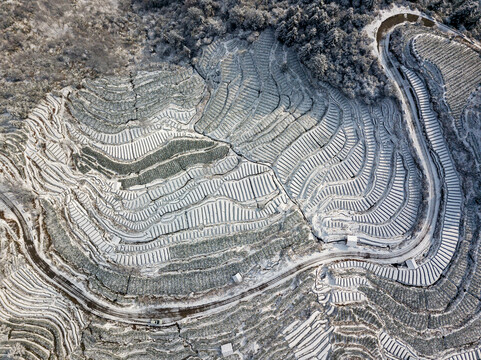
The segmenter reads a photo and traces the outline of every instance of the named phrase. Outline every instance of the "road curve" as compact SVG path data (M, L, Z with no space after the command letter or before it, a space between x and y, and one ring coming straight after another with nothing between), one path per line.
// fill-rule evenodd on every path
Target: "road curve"
M37 253L27 222L18 208L5 194L0 193L0 200L16 217L21 227L27 258L33 267L51 284L75 304L80 306L86 311L97 316L112 320L141 325L148 325L151 319L163 319L163 325L169 325L182 318L198 316L208 311L237 303L241 300L257 295L266 289L279 284L291 278L300 273L325 263L339 260L352 259L365 260L373 257L369 254L352 251L338 251L334 253L326 252L301 264L297 265L278 275L254 287L248 289L240 293L227 298L197 305L191 305L170 307L160 306L136 310L107 305L93 298L84 292L81 287L74 283L54 268Z

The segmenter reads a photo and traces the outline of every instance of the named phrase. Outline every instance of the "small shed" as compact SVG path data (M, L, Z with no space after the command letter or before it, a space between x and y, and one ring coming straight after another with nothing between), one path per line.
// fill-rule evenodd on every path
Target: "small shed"
M114 245L118 245L120 243L121 239L120 237L116 235L112 235L112 241Z
M410 269L416 269L417 267L416 261L413 259L408 259L407 261L406 259L406 264L409 270Z
M221 346L221 352L224 357L225 357L229 356L233 354L233 350L232 345L231 343L226 343Z
M353 247L357 246L357 240L358 240L357 236L352 235L348 235L346 245L349 247Z
M237 284L242 282L243 278L241 274L240 273L236 273L232 278L235 283L237 283Z

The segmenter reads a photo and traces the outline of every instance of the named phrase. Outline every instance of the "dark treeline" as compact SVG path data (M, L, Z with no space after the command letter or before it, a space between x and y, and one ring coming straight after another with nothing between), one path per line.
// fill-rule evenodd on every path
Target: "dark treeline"
M412 1L412 3L417 4L418 8L429 14L436 15L446 24L450 26L458 29L479 40L481 40L481 2L478 0L421 0L417 1Z
M390 88L378 62L369 51L368 40L362 33L362 29L370 20L377 10L392 3L409 4L441 17L445 23L460 29L471 31L474 36L479 36L479 4L476 0L462 1L434 1L422 0L409 2L402 0L214 0L186 0L182 2L170 0L134 0L134 8L144 19L151 52L176 62L193 60L202 46L210 43L216 38L232 34L253 42L261 30L272 26L280 40L297 51L300 59L310 70L314 76L340 89L351 98L359 97L368 102L372 102L380 96L389 94Z

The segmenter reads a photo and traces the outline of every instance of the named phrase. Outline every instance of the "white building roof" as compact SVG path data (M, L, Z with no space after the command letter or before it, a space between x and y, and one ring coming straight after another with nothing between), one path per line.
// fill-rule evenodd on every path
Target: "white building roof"
M349 246L356 246L357 244L357 240L358 240L357 236L352 235L348 235L347 238L347 240L346 245Z
M410 269L416 269L417 267L416 261L413 259L408 259L407 261L406 259L406 264L409 270Z
M241 274L239 273L237 273L232 277L235 283L239 283L242 282L243 278Z
M233 354L233 350L232 345L231 343L228 343L221 346L221 352L224 357L228 356Z

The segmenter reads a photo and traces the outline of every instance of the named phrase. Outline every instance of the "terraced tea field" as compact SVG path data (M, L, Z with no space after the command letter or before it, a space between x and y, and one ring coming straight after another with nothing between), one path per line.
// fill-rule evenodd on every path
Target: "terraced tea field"
M479 54L459 40L447 38L440 30L410 27L399 40L402 57L391 54L389 47L392 28L379 37L380 60L399 93L370 105L351 98L326 83L314 81L293 50L277 41L274 32L267 29L252 43L238 39L219 39L204 47L194 66L166 65L155 71L137 71L129 76L92 79L47 97L16 130L0 133L1 219L0 354L29 359L209 359L225 357L238 359L480 359L481 274L479 267L479 143L470 132L480 109L475 92L481 77Z

